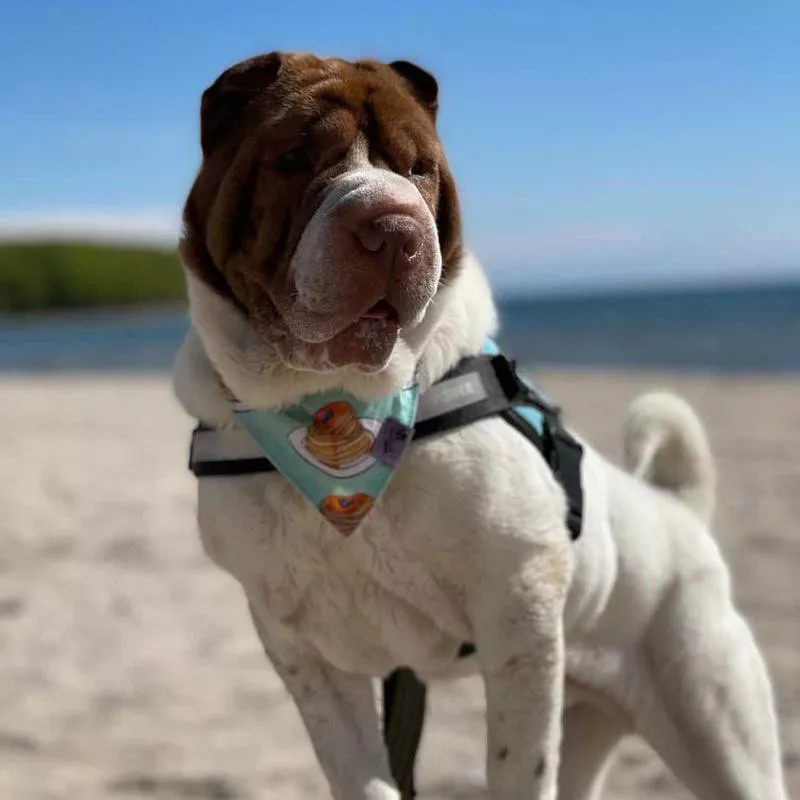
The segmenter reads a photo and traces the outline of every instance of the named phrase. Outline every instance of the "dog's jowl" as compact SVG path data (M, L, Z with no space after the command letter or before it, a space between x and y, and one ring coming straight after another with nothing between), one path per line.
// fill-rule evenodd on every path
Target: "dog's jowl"
M413 388L424 405L426 393L460 363L483 352L497 327L492 297L480 266L463 247L457 190L436 130L438 86L431 74L407 62L385 64L272 53L230 67L203 94L199 119L203 161L185 206L182 251L193 323L177 360L175 386L182 405L230 451L240 446L248 459L265 458L241 421L243 409L282 415L279 450L291 453L298 476L315 469L328 482L314 496L278 470L232 470L198 479L200 532L208 555L244 587L262 645L297 704L335 799L400 799L381 737L372 681L406 665L428 680L464 670L463 643L475 644L469 662L486 683L487 775L492 800L599 800L608 761L624 735L641 734L698 800L786 800L770 681L750 630L732 604L728 572L709 529L714 497L714 468L702 427L688 405L672 395L650 394L633 404L624 433L627 471L616 468L582 443L583 520L580 538L569 535L567 495L544 451L501 415L491 414L408 443L415 420L389 411L378 420L368 411ZM377 489L358 482L376 470L392 473Z

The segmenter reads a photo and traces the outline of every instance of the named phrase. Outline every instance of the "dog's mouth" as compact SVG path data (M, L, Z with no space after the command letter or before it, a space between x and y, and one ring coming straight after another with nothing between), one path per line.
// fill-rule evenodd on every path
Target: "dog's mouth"
M383 297L366 308L354 309L349 313L334 313L330 311L318 311L295 306L278 312L289 330L298 341L307 344L325 345L352 334L366 335L370 332L385 334L392 331L396 336L407 322L409 315L403 313L402 308Z
M255 326L262 338L275 347L281 360L290 367L327 372L347 366L355 366L367 372L378 371L387 365L404 325L404 316L400 308L383 297L364 310L351 316L349 324L330 324L328 331L315 327L316 335L310 335L312 330L307 317L304 324L290 324L285 315L273 307L273 313L254 315ZM313 323L325 322L327 315L321 314L312 319Z
M361 319L366 320L375 320L399 325L400 321L400 316L396 308L384 298L374 304L361 315Z

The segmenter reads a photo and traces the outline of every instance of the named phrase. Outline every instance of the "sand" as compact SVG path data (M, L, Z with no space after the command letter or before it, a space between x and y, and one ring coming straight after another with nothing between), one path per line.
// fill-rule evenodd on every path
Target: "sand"
M205 560L194 525L194 478L184 469L190 422L173 403L165 376L1 378L0 388L0 800L136 800L311 799L329 797L295 710L261 653L237 584ZM566 406L571 421L610 457L618 455L620 422L627 402L646 386L668 385L686 394L707 421L721 471L718 535L732 566L738 602L754 626L773 673L782 723L788 781L796 798L800 793L800 380L767 380L573 371L540 375L540 384ZM420 766L420 797L432 799L483 797L483 728L480 684L470 679L437 690ZM609 785L609 798L686 798L647 747L633 740L625 745Z

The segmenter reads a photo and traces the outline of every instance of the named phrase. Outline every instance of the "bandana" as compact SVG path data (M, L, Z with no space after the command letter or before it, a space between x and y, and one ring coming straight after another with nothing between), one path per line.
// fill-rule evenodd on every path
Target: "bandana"
M279 472L303 494L336 529L348 536L360 525L390 481L412 436L418 404L418 388L414 386L377 401L365 402L341 390L306 396L297 404L279 411L268 411L237 407L235 411L238 420Z

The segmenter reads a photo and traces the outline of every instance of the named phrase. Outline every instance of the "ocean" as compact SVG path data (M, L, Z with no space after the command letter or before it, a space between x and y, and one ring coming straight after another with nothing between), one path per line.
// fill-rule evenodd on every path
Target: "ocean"
M774 373L800 373L800 283L746 288L624 292L576 296L501 299L499 303L501 330L498 340L505 351L526 366L596 366L676 369L686 371ZM129 311L0 317L0 371L129 370L168 370L188 323L182 310L139 310Z

